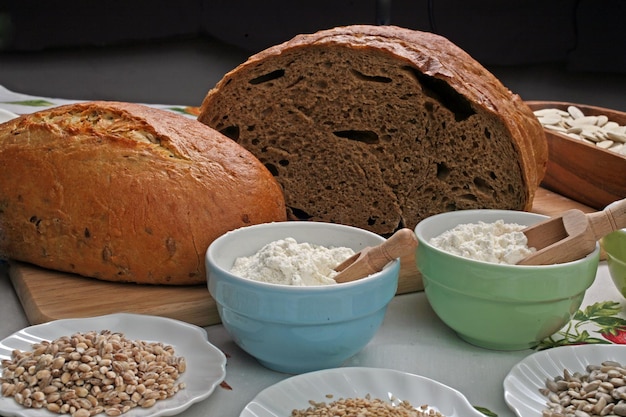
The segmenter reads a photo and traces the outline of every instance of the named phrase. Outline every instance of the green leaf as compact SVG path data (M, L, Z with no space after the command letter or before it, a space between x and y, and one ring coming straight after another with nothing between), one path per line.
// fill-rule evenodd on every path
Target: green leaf
M180 113L184 115L190 116L197 117L199 113L199 108L191 106L186 106L184 107L169 107L167 108L171 111Z
M585 344L612 344L611 342L606 340L607 339L596 338L590 337L585 340Z
M185 108L177 107L168 107L168 109L174 112L177 112L183 114L188 114L188 113Z
M578 310L574 315L572 318L572 320L579 321L586 321L588 320L588 316L582 310Z
M579 334L558 333L565 338L556 340L549 338L545 339L537 346L536 350L545 350L551 348L562 346L579 345L587 345L608 344L612 343L602 338L591 337L588 331L584 331Z
M563 339L557 341L550 339L546 339L542 341L541 341L539 345L537 346L537 350L543 350L564 345L566 341L567 340Z
M474 406L474 408L483 414L489 417L498 417L498 415L492 411L484 407L476 406Z
M7 104L19 105L35 107L41 107L52 106L55 104L48 101L41 99L36 99L32 100L15 101L11 102L3 102Z
M601 317L613 316L621 313L621 307L620 303L613 301L606 301L602 302L598 302L588 306L584 310L585 314L588 318Z
M618 317L596 317L590 320L597 324L600 328L600 333L610 332L616 334L618 331L626 329L626 320L622 318Z

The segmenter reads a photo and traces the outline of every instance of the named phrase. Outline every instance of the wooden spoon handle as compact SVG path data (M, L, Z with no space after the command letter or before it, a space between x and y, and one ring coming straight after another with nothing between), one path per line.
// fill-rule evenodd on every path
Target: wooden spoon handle
M365 255L368 264L374 272L380 271L386 264L393 260L411 252L417 247L417 239L413 231L407 228L403 228L396 232L384 242L380 245L371 248Z
M594 235L597 240L616 230L621 229L626 227L626 199L622 199L609 204L605 209L599 212L588 215L589 222L593 231Z
M384 242L378 246L366 248L349 259L356 258L353 263L346 265L343 263L334 269L341 272L334 277L336 282L347 282L362 278L379 271L389 262L414 251L418 243L417 239L412 230L405 228L398 231Z

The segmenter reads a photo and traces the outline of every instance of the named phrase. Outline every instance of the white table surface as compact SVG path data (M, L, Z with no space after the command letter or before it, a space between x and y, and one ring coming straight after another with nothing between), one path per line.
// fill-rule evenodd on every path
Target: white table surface
M534 352L530 349L510 352L494 351L476 347L463 341L436 317L423 292L396 296L389 306L384 322L372 341L358 354L346 362L344 366L361 366L396 369L428 377L437 380L462 392L474 406L485 407L501 417L515 416L505 403L502 382L509 370L520 360ZM187 417L211 416L216 417L237 417L253 397L262 390L290 376L269 370L261 366L250 356L237 347L221 325L214 325L206 328L210 342L220 348L228 357L225 382L233 389L219 388L207 399L194 405L180 415ZM26 316L9 278L7 265L0 266L0 340L29 325ZM595 282L587 292L582 307L598 300L612 300L621 303L624 312L624 300L612 284L605 261L601 262Z

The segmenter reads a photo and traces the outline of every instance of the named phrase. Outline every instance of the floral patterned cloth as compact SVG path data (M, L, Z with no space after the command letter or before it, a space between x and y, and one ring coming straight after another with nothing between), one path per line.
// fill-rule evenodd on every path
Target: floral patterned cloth
M538 347L540 350L558 346L586 344L626 344L626 300L613 283L605 260L601 261L595 281L587 291L580 308L574 315L573 319L563 328L551 337L544 339Z
M587 292L580 308L575 314L573 320L557 333L543 341L536 349L540 350L558 346L584 344L626 344L626 300L613 284L605 261L600 263L596 280ZM80 100L71 100L56 98L40 97L16 93L9 90L0 85L0 108L21 115L65 104L80 102ZM191 118L197 118L199 108L195 107L182 105L147 104L149 106L179 113Z
M17 93L11 91L0 85L0 108L19 115L32 113L38 111L61 105L80 102L85 100L72 100L56 98L41 97ZM199 108L190 106L178 105L154 104L145 104L148 106L163 109L182 114L191 118L196 118L199 113Z

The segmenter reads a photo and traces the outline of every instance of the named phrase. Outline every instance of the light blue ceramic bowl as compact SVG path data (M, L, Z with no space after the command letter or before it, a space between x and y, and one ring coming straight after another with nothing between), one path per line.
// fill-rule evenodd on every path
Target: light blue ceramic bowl
M581 304L585 293L595 279L599 260L599 244L592 254L580 260L555 265L529 266L496 264L469 259L446 252L431 245L430 239L461 224L476 223L480 221L491 223L501 219L506 223L530 225L542 220L546 216L520 211L486 210L463 210L439 214L428 218L419 223L415 230L419 243L416 254L417 267L422 274L426 296L436 314L463 339L477 346L498 350L516 350L534 347L542 340L558 331L569 322Z
M221 236L210 245L206 254L207 281L210 293L215 300L222 323L237 344L266 367L277 371L294 374L340 366L345 361L360 351L372 338L382 323L387 306L396 293L400 267L400 260L393 261L380 272L356 281L328 286L298 287L260 282L235 276L229 272L236 258L253 255L266 244L281 239L292 237L299 242L307 242L328 247L348 246L356 251L382 243L384 238L368 231L348 226L327 223L298 221L261 224L238 229Z

